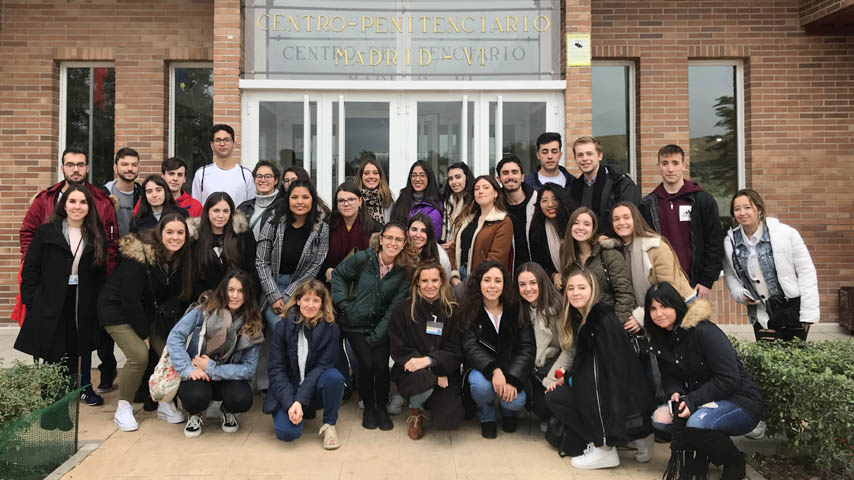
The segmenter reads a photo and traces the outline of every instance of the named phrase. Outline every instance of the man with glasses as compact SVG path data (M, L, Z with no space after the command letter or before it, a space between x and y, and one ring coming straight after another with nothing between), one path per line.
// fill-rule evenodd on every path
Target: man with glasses
M232 157L235 144L234 129L228 125L218 124L211 128L211 146L214 156L214 162L199 168L195 174L192 187L192 196L203 205L209 195L215 192L224 192L229 194L234 204L238 205L255 197L255 187L252 172L248 169L239 164L239 160Z
M87 153L78 147L67 147L63 153L61 166L64 180L38 193L34 198L27 212L19 232L20 247L23 259L37 228L48 220L57 202L70 185L78 184L86 186L93 196L97 213L104 227L107 249L107 276L111 274L116 264L118 230L114 204L103 190L87 181L88 175L88 160ZM115 377L116 361L112 351L112 342L108 342L102 336L98 341L98 352L102 362L102 375ZM91 356L83 355L81 359L81 385L91 384ZM103 405L104 401L90 386L84 390L81 398L84 403L91 406ZM100 386L108 390L112 387L112 378L104 378ZM16 306L15 311L23 313L23 309Z

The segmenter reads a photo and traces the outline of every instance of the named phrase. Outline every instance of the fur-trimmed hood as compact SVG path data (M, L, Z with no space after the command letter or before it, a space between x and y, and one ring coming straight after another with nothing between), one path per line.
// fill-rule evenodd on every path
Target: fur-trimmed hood
M119 241L119 251L121 255L144 265L154 265L156 262L156 253L153 245L146 243L135 234L131 233L122 237Z
M232 214L232 226L236 234L240 234L248 231L249 225L244 213L236 209ZM201 220L201 217L192 217L186 219L189 237L192 240L197 240L199 232Z
M707 299L697 298L690 305L679 327L686 330L693 328L702 322L711 320L712 310L711 304Z

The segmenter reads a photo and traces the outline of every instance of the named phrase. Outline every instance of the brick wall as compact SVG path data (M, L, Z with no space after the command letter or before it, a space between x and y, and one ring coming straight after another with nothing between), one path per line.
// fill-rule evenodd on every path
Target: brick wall
M807 25L830 15L837 13L846 8L854 7L854 0L801 0L799 3L799 13L801 25Z
M115 148L128 145L141 153L143 174L155 171L167 152L168 86L168 61L212 60L213 4L206 0L101 0L95 1L34 2L27 0L3 0L0 29L0 50L4 53L0 66L0 190L3 210L0 216L0 322L7 321L17 290L17 272L20 260L18 231L30 198L40 190L58 181L59 66L62 61L109 61L115 64L116 80Z
M645 1L592 2L593 58L634 60L638 67L638 172L642 192L647 193L661 181L656 166L656 152L663 144L674 143L687 147L689 139L688 60L731 58L743 59L745 67L745 146L747 186L757 189L764 196L770 214L800 230L817 266L823 321L837 321L837 288L854 283L854 191L852 187L854 160L854 36L808 36L801 27L799 1L678 1L678 8L668 8L669 3ZM743 323L743 309L734 306L719 281L715 296L720 321L727 323Z

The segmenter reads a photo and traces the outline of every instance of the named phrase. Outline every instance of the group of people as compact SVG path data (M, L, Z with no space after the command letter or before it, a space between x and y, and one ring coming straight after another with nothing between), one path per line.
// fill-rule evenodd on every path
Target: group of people
M346 389L358 390L364 429L393 429L387 406L392 381L409 403L408 434L414 441L425 435L425 410L432 410L430 428L451 429L476 413L485 439L516 430L518 414L527 407L538 418L548 440L579 469L619 466L616 447L631 446L639 462L651 459L654 429L673 435L670 472L704 471L709 462L724 465L724 478L744 478L744 459L728 437L754 431L763 416L763 398L724 334L711 320L710 292L721 271L734 300L745 303L758 340L804 338L819 315L816 273L799 232L768 216L761 196L750 188L736 192L729 208L735 225L724 235L714 198L685 177L687 166L681 147L667 144L657 155L663 182L644 198L631 178L602 163L602 149L592 136L574 141L571 152L582 175L576 178L561 166L562 142L558 133L544 133L536 141L539 169L525 175L520 159L507 155L496 165L496 176L474 176L466 163L451 164L441 187L428 162L413 163L405 186L394 199L380 163L364 159L354 178L339 185L329 209L305 169L259 161L251 172L231 158L235 132L226 125L215 125L210 139L215 161L195 172L192 197L182 190L188 166L177 157L164 160L161 173L136 184L139 154L125 147L115 155L116 180L99 189L86 182L86 153L70 147L61 157L65 180L37 195L22 228L21 300L27 314L15 347L43 361L65 363L87 385L90 352L96 348L101 359L101 393L112 388L116 374L113 341L128 359L118 378L119 401L114 421L122 432L138 429L131 404L146 392L148 375L165 348L181 380L176 402L151 402L161 420L185 424L185 436L197 437L212 407L225 432L238 431L236 415L251 408L254 388L264 391L263 412L272 415L276 436L287 443L301 436L305 421L322 409L322 447L340 447L335 427ZM82 397L91 406L104 402L89 385Z

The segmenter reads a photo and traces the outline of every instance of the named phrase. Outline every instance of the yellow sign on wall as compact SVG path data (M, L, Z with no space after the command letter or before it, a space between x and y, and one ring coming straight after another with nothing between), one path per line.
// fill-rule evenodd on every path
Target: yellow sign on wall
M591 66L591 49L590 34L586 33L566 33L567 66Z

